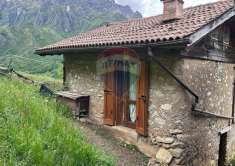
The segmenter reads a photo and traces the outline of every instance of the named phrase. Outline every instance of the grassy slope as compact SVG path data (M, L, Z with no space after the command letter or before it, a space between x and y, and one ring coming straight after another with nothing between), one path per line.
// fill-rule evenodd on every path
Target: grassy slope
M37 88L30 86L18 81L10 80L0 77L0 165L5 165L9 166L18 165L38 165L49 166L60 165L73 166L77 165L82 166L90 166L101 165L103 166L114 165L113 159L87 143L86 140L79 130L74 127L70 119L64 117L66 109L56 104L54 100L41 97L38 93Z
M18 72L21 74L30 79L35 81L39 83L44 83L49 86L52 90L59 91L63 89L64 88L63 84L63 80L62 77L58 78L51 77L49 74L49 76L46 74L30 74L22 72Z

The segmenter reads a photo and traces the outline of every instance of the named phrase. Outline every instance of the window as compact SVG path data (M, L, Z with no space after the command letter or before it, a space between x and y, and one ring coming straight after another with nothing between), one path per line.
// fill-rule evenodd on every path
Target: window
M136 74L138 69L137 64L132 64L134 65L130 65L129 72L129 78L128 82L129 86L129 96L128 105L129 103L128 108L128 121L132 122L130 123L135 123L136 121L136 109L137 93L137 84L138 78Z

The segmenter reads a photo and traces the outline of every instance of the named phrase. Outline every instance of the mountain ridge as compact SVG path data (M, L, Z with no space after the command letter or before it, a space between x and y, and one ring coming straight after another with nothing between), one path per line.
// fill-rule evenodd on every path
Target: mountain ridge
M106 23L122 21L129 19L142 17L139 12L133 12L129 6L123 6L117 3L113 0L38 0L0 0L0 64L7 66L11 62L13 67L17 70L28 71L31 73L35 73L58 72L56 71L61 65L61 57L48 57L42 58L33 54L34 49L74 35L96 28ZM33 60L43 60L50 64L48 67L41 68L37 65L33 63ZM26 62L20 59L22 58L14 58L14 55L20 56L32 59L32 62Z

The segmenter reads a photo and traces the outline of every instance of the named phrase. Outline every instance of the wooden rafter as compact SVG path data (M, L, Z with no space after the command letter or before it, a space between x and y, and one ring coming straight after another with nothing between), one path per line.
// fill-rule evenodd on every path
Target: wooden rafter
M214 20L208 24L201 28L190 36L189 37L190 44L187 45L190 46L191 46L198 42L200 40L208 34L224 23L230 19L234 16L235 16L235 8L232 8L229 10L221 16Z

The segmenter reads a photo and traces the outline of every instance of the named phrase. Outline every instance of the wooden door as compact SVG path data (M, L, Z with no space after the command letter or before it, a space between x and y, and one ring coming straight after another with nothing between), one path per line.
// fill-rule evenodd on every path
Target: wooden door
M140 75L138 83L137 108L137 112L136 129L137 133L141 134L139 135L147 136L148 130L147 132L148 120L148 103L149 79L149 65L143 61L141 62Z
M108 72L110 73L106 73L104 80L104 124L108 125L112 125L111 126L115 124L115 101L114 80L114 76L113 72Z

